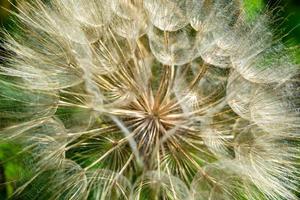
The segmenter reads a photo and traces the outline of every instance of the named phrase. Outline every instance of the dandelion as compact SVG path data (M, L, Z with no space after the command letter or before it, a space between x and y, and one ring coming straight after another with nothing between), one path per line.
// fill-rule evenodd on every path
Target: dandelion
M4 65L0 66L0 108L1 136L5 139L20 143L31 159L27 159L28 177L13 194L16 199L120 199L228 200L297 199L299 150L298 146L300 122L299 102L299 65L293 61L294 51L285 46L268 25L273 19L266 14L262 14L251 21L246 18L242 3L236 0L75 0L53 0L48 3L38 0L20 3L16 21L19 30L13 35L6 34L5 45L7 52Z

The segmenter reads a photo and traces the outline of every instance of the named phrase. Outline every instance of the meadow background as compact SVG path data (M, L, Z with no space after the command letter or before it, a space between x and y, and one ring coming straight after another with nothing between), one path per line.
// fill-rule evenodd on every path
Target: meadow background
M266 7L270 9L277 8L276 10L279 10L278 16L283 22L282 28L284 33L290 33L282 39L289 45L300 49L300 0L280 0L282 1L274 0L243 0L244 2L245 10L249 13L249 17L252 17L262 9ZM22 168L22 164L20 159L14 159L17 158L19 149L17 145L13 144L8 144L4 142L0 140L0 200L4 200L8 198L13 193L16 186L16 180L21 178L27 173ZM2 46L3 38L1 32L5 30L12 32L14 31L14 25L12 22L12 16L8 10L14 10L18 0L0 0L0 65L3 61L1 56L5 51ZM300 61L300 52L298 56L298 61ZM1 130L1 120L0 122L0 132ZM0 113L1 116L1 110Z

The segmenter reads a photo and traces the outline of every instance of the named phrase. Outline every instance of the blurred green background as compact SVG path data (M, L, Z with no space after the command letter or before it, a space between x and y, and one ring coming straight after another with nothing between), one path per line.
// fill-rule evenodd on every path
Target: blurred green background
M282 1L274 0L267 1L265 0L243 0L246 10L249 14L249 16L253 16L260 10L266 6L271 9L274 8L282 8L279 13L279 17L283 19L283 28L285 33L288 32L290 33L284 39L288 44L294 46L299 49L300 43L300 0L280 0ZM2 142L0 137L0 200L4 200L13 193L15 186L16 180L20 178L25 173L22 169L22 163L17 159L13 159L16 155L18 151L18 146L11 144L6 144ZM11 16L9 10L15 10L12 4L16 5L17 0L0 0L0 22L1 26L0 29L13 30L12 23L10 23ZM1 47L2 37L0 32L0 64L1 62L1 55L5 50ZM298 57L300 61L300 53Z

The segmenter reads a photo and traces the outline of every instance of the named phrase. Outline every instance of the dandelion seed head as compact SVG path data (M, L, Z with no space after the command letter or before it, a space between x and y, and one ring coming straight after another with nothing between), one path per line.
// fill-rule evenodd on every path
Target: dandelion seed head
M272 21L268 14L259 15L251 21L247 20L240 1L234 0L89 0L53 0L47 3L41 0L19 4L16 22L20 30L15 34L6 34L5 45L7 52L4 64L0 66L0 127L3 138L20 142L30 157L30 176L13 195L23 199L169 199L183 200L276 199L296 199L298 175L297 170L299 130L299 65L293 61L294 52L277 39L269 26Z

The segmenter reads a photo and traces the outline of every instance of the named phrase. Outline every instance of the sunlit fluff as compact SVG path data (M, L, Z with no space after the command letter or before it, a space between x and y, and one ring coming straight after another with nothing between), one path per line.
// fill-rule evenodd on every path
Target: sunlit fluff
M287 48L270 30L268 24L271 19L265 14L252 19L246 19L242 3L236 0L53 0L48 4L35 0L30 3L22 2L19 6L16 22L20 29L13 35L6 34L5 45L7 51L6 62L0 69L0 100L2 137L22 144L30 158L28 174L33 174L18 189L14 195L23 199L122 199L231 200L296 199L298 175L297 170L299 130L300 125L299 100L300 94L298 70L299 66L293 62L293 51Z

